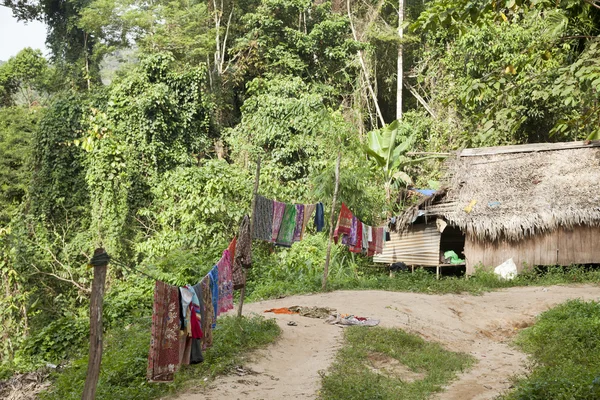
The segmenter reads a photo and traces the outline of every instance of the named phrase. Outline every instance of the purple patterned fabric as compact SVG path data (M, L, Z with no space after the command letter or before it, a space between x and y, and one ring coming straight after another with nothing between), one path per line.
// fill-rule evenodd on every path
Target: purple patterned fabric
M359 222L357 217L356 216L352 216L351 226L351 230L350 235L344 235L342 239L342 244L349 246L356 246L357 241L358 223Z
M295 205L296 209L296 225L294 230L293 241L294 242L300 241L302 236L302 230L304 223L304 210L305 206L302 204L297 204Z
M276 242L279 232L281 225L286 204L278 201L273 201L273 211L272 232L271 241Z

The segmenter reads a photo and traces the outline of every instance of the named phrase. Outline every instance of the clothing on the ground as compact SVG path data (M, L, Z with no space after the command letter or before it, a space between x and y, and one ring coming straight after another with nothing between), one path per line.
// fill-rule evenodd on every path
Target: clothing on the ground
M297 204L295 205L296 209L296 215L294 232L292 241L295 242L300 241L302 233L304 220L304 205L302 204Z
M317 232L321 232L323 230L324 226L324 208L323 203L320 202L316 204L315 220L314 222L317 229Z
M282 307L284 308L278 308L270 309L263 311L266 313L285 314L290 314L290 315L300 313L297 311L292 311L288 308L286 307Z
M160 281L156 281L155 286L150 348L148 360L147 379L151 381L169 381L173 380L173 375L179 367L179 330L180 326L179 303L179 289L175 286L169 285Z
M274 201L273 206L272 234L271 241L276 242L277 240L286 206L286 204L282 202Z
M286 246L291 246L293 238L295 226L296 226L296 215L297 211L295 206L292 204L286 204L281 225L278 236L277 241L278 244Z
M260 195L257 195L255 201L255 212L253 218L254 222L253 233L254 238L261 240L270 241L272 236L273 216L273 200L268 199Z
M348 325L371 326L375 326L379 324L380 320L362 317L358 317L353 315L342 315L338 314L334 315L327 319L326 323L327 322L331 324Z
M342 204L340 212L334 232L334 240L337 244L339 236L344 235L350 235L351 231L353 214L347 207L344 202Z
M302 239L308 223L312 216L315 211L317 205L315 204L306 204L304 207L304 213L303 224L301 234L301 239Z

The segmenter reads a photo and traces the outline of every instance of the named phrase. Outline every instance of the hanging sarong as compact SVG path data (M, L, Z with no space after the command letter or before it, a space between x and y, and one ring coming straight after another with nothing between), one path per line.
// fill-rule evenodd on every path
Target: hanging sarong
M156 281L155 286L152 323L150 350L148 360L147 379L151 381L173 381L173 374L179 369L179 330L180 326L179 303L179 290L176 286L172 286L160 281Z
M350 251L356 253L361 253L362 251L363 230L363 226L362 222L358 221L357 220L356 239L356 243L355 245L350 247Z
M271 242L276 242L277 240L284 214L286 205L285 203L274 201L273 206L272 232Z
M223 253L222 257L217 264L219 281L219 312L223 313L233 309L233 294L232 271L232 266L230 254L227 248Z
M219 300L219 285L218 268L215 264L208 274L210 278L210 286L214 316L212 327L215 328L216 326L216 321L219 314L219 306L218 308Z
M350 235L351 231L352 221L353 214L347 207L343 202L341 208L338 218L335 230L334 231L334 240L337 245L338 239L340 235Z
M281 225L277 239L277 243L284 246L291 246L294 234L296 223L296 215L297 211L295 206L292 204L286 204Z
M213 338L212 331L212 327L214 316L214 310L212 302L212 292L210 286L210 278L207 274L200 283L202 290L203 306L204 310L203 311L204 317L201 321L201 325L203 333L202 344L202 349L205 350L212 346Z
M253 218L254 223L253 230L253 237L260 240L270 241L272 237L273 217L273 201L257 194L256 198L255 211Z
M317 232L321 232L323 230L324 226L324 208L323 203L320 202L316 204L315 220L314 222L317 229Z
M293 235L293 242L295 242L300 241L302 233L304 220L304 205L302 204L297 204L295 205L296 209L296 212L295 227Z
M304 215L302 228L301 235L300 239L302 239L304 235L306 228L307 225L312 216L312 215L315 211L317 205L315 204L306 204L304 207Z
M347 246L355 246L357 242L358 222L359 222L357 217L352 215L350 234L342 237L342 244L346 245Z

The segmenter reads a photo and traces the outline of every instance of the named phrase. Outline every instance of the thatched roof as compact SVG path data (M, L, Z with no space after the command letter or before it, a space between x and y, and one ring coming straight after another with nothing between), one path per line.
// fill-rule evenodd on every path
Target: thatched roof
M528 236L562 227L570 228L579 225L600 226L600 141L542 144L473 149L466 149L446 162L447 174L444 191L437 193L411 209L400 219L400 226L411 223L419 213L428 217L441 216L470 236L485 240L507 239L518 240ZM472 209L466 212L471 203Z

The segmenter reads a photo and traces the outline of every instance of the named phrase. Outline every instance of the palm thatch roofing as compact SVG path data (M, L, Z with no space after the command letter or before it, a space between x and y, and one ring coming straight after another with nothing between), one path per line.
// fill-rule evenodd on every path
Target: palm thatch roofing
M401 230L414 222L417 217L423 215L427 218L442 217L472 238L491 241L502 239L517 241L529 236L554 230L559 227L571 228L579 225L600 226L600 141L587 141L551 144L537 144L471 149L466 149L446 161L447 174L443 189L410 209L400 217L398 226Z

